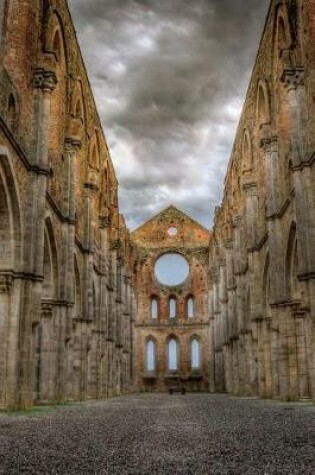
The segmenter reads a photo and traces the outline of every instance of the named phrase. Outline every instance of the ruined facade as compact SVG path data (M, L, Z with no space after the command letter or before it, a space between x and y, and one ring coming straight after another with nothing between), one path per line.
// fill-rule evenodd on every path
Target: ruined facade
M211 298L211 314L214 339L215 390L232 393L292 399L315 397L315 167L314 163L315 139L315 88L315 0L280 1L272 0L234 145L226 179L223 203L216 211L213 238L210 250Z
M183 385L188 391L205 390L288 399L315 398L315 129L315 0L272 0L227 172L223 202L216 210L213 232L208 231L173 206L165 210L130 235L118 208L117 182L68 9L66 0L1 0L0 5L0 407L28 407L37 402L56 402L105 397L135 390L167 390L170 386ZM163 285L154 273L159 259L170 252L183 257L189 266L188 275L177 285Z
M209 381L213 379L211 372L210 335L210 322L208 292L208 260L210 232L176 208L172 206L163 211L132 233L131 238L136 250L137 259L135 265L137 304L138 311L135 326L135 358L138 389L150 391L165 390L175 387L191 391L209 390ZM162 256L177 256L178 254L188 261L187 272L183 281L160 281L156 272L156 264ZM171 260L165 271L172 275L172 266L180 266Z
M133 384L132 344L132 322L135 306L131 260L131 245L128 231L118 209L117 182L98 116L66 2L62 0L15 1L5 0L0 3L1 42L0 47L0 373L0 407L27 407L36 402L55 402L108 396L130 391Z

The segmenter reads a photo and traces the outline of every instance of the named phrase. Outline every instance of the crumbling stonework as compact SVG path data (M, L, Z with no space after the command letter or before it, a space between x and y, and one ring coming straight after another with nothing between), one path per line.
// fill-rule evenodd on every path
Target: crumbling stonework
M173 387L192 391L209 389L209 381L214 379L210 373L210 336L208 290L208 255L210 232L176 208L171 206L133 232L131 238L137 253L136 267L135 271L136 279L135 289L137 297L137 317L135 327L135 356L137 380L137 387L144 390L165 390ZM189 276L182 284L169 286L159 282L155 273L155 265L159 257L170 253L178 254L186 258L189 265ZM176 341L178 358L177 368L171 368L169 364L169 345L171 340ZM200 353L200 365L192 366L192 346L194 340ZM148 367L148 353L150 344L154 345L155 361L152 367ZM154 316L152 306L155 302L156 308ZM171 299L175 309L170 308Z
M27 407L36 402L58 402L70 399L95 398L130 391L133 385L132 343L132 322L135 306L129 234L118 209L117 182L77 42L66 0L14 1L1 2L0 97L0 395L0 407Z
M0 407L28 407L35 403L107 397L137 389L158 391L180 386L192 391L205 390L290 399L315 398L315 105L315 0L272 0L234 145L226 179L223 203L216 209L213 233L209 232L176 208L169 207L130 235L118 208L117 182L68 9L66 0L1 0L0 5ZM189 276L177 286L161 285L154 273L157 258L171 252L184 256L189 264Z
M216 211L213 239L210 249L211 297L211 314L214 339L215 390L232 393L291 399L315 397L315 178L314 155L315 136L314 132L315 26L315 0L280 1L272 0L262 39L235 141L226 179L223 203Z

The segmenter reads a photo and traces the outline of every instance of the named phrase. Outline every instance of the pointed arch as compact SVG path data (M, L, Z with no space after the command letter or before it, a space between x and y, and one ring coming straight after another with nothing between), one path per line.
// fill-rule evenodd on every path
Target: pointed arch
M43 295L44 299L49 300L58 298L58 263L57 248L52 224L50 218L46 218L45 222L44 239L44 272L43 291Z
M297 232L296 223L293 221L291 224L288 241L286 252L285 272L286 282L286 288L288 297L292 299L301 299L300 284L298 278L298 259L297 261L298 252L297 245L298 247L297 236Z
M18 123L18 103L16 98L13 93L10 93L8 98L7 111L7 121L8 125L12 132L16 132L17 131Z
M156 295L152 295L150 301L150 316L152 320L158 320L159 318L159 301L157 296Z
M241 169L242 173L250 172L252 169L253 160L253 156L252 143L251 134L248 128L246 128L243 135L242 148L241 157L242 155L241 164Z
M72 315L76 318L82 316L82 295L81 276L78 261L76 254L74 254L74 315Z
M179 369L180 351L180 347L178 339L175 335L171 335L167 340L167 352L168 356L167 361L168 362L167 366L169 371L178 371Z
M195 299L193 295L189 295L186 300L186 314L188 319L196 318L195 317Z
M51 15L49 21L49 26L47 30L46 41L46 48L49 52L54 54L56 63L55 72L57 81L56 86L52 94L50 114L49 147L49 156L50 164L54 171L55 180L60 180L63 172L63 168L61 162L64 149L66 124L68 109L68 66L66 44L63 23L56 9Z
M266 311L269 305L270 293L270 256L268 251L265 258L264 270L263 275L263 305Z
M190 365L192 370L199 370L201 367L201 344L199 336L195 335L194 336L190 338Z
M44 39L44 47L45 51L50 53L54 53L57 61L58 62L63 61L67 68L67 61L68 55L67 46L64 28L63 21L57 9L55 9L52 11L48 8L47 12L48 16L46 19L46 23Z
M94 169L99 170L100 166L100 143L99 134L97 129L95 129L93 136L90 143L89 154L89 163L90 167Z
M290 25L290 20L287 8L288 7L281 2L277 7L275 17L273 36L273 62L275 66L279 60L282 61L290 60L291 53L293 40Z
M270 124L271 120L270 107L270 95L268 86L265 80L260 79L257 86L257 91L256 114L256 127L260 128L265 125Z
M22 225L20 201L13 170L6 149L0 146L0 250L0 270L20 270L23 258L22 239Z
M156 339L152 336L151 335L146 338L145 347L145 367L146 371L150 373L154 373L156 371L157 367L157 344Z
M72 88L72 93L70 111L70 135L78 139L81 143L85 143L87 138L86 121L86 106L84 98L81 79L79 79L74 82L74 86Z
M169 298L168 302L169 318L170 320L175 319L176 319L177 315L177 300L176 296L172 295Z

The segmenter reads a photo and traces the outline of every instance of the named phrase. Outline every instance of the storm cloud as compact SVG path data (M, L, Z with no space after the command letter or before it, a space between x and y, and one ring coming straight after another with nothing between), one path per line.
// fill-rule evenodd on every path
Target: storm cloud
M172 203L188 213L207 227L211 227L215 205L220 204L227 165L236 129L270 0L68 0L101 118L120 185L120 205L130 228L135 228L163 208Z

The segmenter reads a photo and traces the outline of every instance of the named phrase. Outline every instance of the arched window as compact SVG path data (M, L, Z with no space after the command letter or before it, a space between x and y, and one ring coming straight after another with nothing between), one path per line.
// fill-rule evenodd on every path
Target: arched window
M190 318L194 318L195 316L195 302L193 297L191 296L190 296L187 301L187 317Z
M177 303L176 298L172 297L169 300L169 318L171 319L175 319L177 315Z
M61 31L57 30L54 35L52 46L54 53L56 54L57 60L60 60L61 56L61 49L62 51L61 43L60 32Z
M148 340L146 346L146 370L149 372L154 372L156 368L156 345L154 341L152 340Z
M242 152L242 173L248 172L251 170L252 166L252 146L250 134L248 130L246 130L243 137Z
M178 343L175 338L171 338L168 344L168 367L170 371L176 371L178 368Z
M198 339L196 338L194 338L191 342L191 368L194 369L200 369L200 343Z
M10 94L8 101L7 120L9 126L12 131L14 131L16 126L17 117L17 113L16 102L14 97L13 94Z
M156 297L152 297L154 298L151 298L151 319L155 320L158 319L158 301Z

